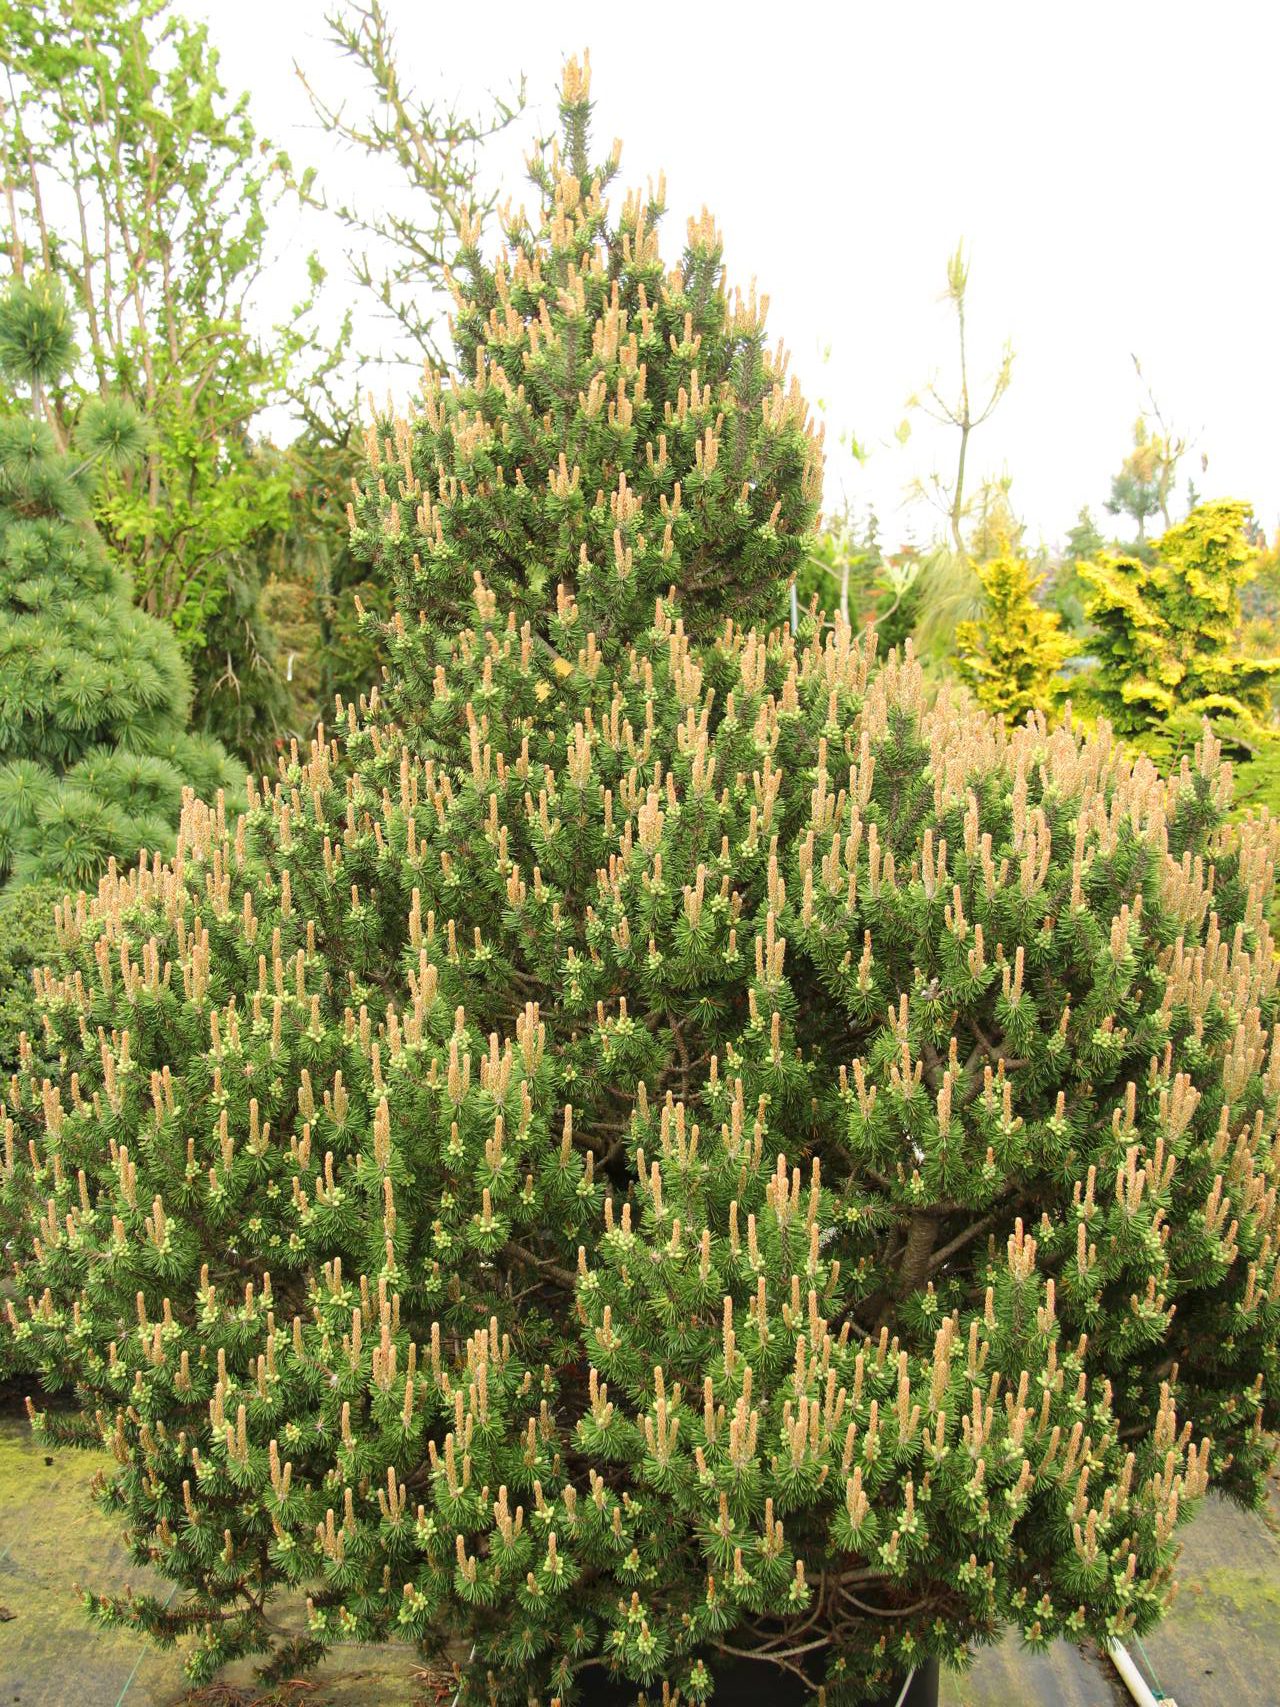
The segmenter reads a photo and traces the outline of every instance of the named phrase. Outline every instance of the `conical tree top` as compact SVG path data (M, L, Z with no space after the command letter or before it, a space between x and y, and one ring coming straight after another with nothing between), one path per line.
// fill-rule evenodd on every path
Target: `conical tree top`
M619 168L620 143L603 166L589 170L589 66L570 60L562 86L560 140L529 163L540 200L536 216L504 207L501 252L486 261L478 222L467 224L454 275L456 368L447 375L428 370L419 408L408 421L382 417L368 432L371 483L351 511L356 546L392 578L401 616L412 630L422 617L434 631L470 619L476 577L554 647L568 620L593 632L608 654L651 623L655 600L674 587L690 634L718 631L727 617L744 624L776 621L816 515L821 489L822 446L783 350L765 346L766 297L726 288L721 235L709 213L690 221L683 258L668 270L658 247L664 185L627 193L615 218L604 193Z

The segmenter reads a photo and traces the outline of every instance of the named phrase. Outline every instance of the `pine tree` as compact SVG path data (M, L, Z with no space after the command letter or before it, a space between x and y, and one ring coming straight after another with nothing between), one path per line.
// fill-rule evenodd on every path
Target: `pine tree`
M959 623L955 632L957 675L972 688L979 703L1007 724L1018 724L1032 711L1050 711L1061 692L1058 671L1075 650L1070 637L1062 631L1059 615L1040 606L1033 595L1044 577L1034 577L1027 563L1006 544L1004 551L978 567L977 573L987 600L986 614L980 621Z
M111 857L131 862L142 848L170 852L185 786L210 795L231 776L221 748L184 730L191 688L170 630L132 605L127 581L107 554L90 520L91 493L103 468L127 466L146 439L133 409L109 400L94 400L82 410L71 447L60 447L57 429L45 419L44 393L65 368L71 347L70 318L57 289L41 280L12 284L0 303L0 365L32 397L34 414L0 416L0 882L50 879L66 888L95 883Z
M1098 529L1088 505L1078 511L1077 521L1068 532L1063 553L1064 561L1073 565L1083 561L1093 561L1106 550L1106 542Z
M1133 448L1111 482L1111 494L1104 507L1113 516L1128 516L1136 526L1135 548L1140 552L1146 537L1146 524L1150 518L1160 513L1162 502L1162 478L1166 452L1164 441L1150 433L1142 416L1135 423Z
M1061 554L1054 567L1050 588L1051 601L1068 629L1078 634L1087 628L1084 610L1088 590L1080 574L1080 563L1098 560L1106 549L1106 542L1099 531L1088 507L1084 505L1079 512L1076 523L1068 531Z
M75 1402L36 1413L43 1437L109 1446L117 1461L103 1498L127 1519L132 1549L181 1592L92 1601L102 1619L193 1641L191 1677L272 1648L267 1674L288 1677L334 1642L399 1637L457 1655L464 1702L581 1701L599 1677L704 1702L729 1653L852 1703L929 1654L954 1659L1010 1622L1028 1643L1147 1629L1170 1596L1177 1527L1211 1476L1243 1500L1260 1497L1280 1408L1280 1211L1268 1185L1280 1076L1276 958L1265 917L1280 839L1271 821L1224 825L1230 782L1211 734L1171 781L1106 738L1030 719L1012 733L980 709L929 695L910 657L885 664L843 624L803 639L737 622L804 546L819 470L800 404L753 379L754 409L693 422L692 339L731 312L701 224L684 267L666 274L630 215L606 265L650 276L635 327L603 296L600 342L575 305L601 285L581 259L608 215L586 162L587 83L569 66L562 150L539 169L543 203L492 298L459 302L460 376L411 423L381 425L355 537L401 598L388 641L390 686L286 758L240 817L190 801L173 862L145 861L59 915L63 960L39 981L48 1073L31 1048L8 1093L2 1204L12 1264L9 1351ZM507 348L560 363L571 324L608 379L525 421L499 378ZM627 428L642 365L613 373L645 319L669 329L644 377L654 416ZM273 1610L287 1589L308 1595L307 1634L281 1645ZM476 373L508 436L461 402ZM610 398L627 457L606 475ZM564 582L537 589L536 540ZM740 370L755 371L757 316Z

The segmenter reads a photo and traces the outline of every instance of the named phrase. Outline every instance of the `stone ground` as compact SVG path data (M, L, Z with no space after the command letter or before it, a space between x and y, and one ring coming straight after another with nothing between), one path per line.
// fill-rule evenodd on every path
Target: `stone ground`
M84 1622L73 1589L82 1578L101 1588L140 1582L141 1572L129 1565L110 1520L89 1503L86 1490L94 1465L80 1453L46 1453L33 1443L23 1418L0 1416L0 1707L176 1707L184 1701L180 1654L159 1652L128 1636L98 1632ZM1170 1620L1145 1644L1156 1681L1182 1707L1280 1707L1280 1498L1264 1516L1246 1515L1212 1499L1186 1530L1179 1599ZM1092 1648L1060 1647L1046 1657L1029 1655L1008 1642L981 1654L965 1678L943 1677L942 1707L1109 1707L1129 1700L1111 1666ZM297 1707L436 1707L450 1698L447 1690L418 1673L409 1650L371 1648L342 1651L324 1672L288 1696ZM228 1687L192 1699L203 1707L232 1707L248 1698ZM249 1681L232 1672L228 1686Z

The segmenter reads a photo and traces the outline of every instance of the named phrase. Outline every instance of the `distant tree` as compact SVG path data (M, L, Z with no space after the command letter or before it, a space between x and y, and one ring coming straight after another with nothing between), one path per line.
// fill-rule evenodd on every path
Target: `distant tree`
M958 355L958 374L954 388L945 392L935 374L922 391L908 399L908 414L898 431L901 439L909 437L911 412L919 412L951 432L956 462L950 475L937 470L911 484L910 494L931 504L945 521L946 536L920 553L915 595L915 636L925 653L938 658L950 647L956 623L980 617L984 599L963 530L975 507L969 488L969 461L973 434L991 417L1011 381L1013 350L1006 342L997 368L976 399L970 383L967 319L967 296L970 266L961 243L948 260L943 300L951 306L955 319Z
M1105 550L1106 542L1095 522L1088 506L1083 506L1078 513L1077 521L1067 533L1063 555L1065 561L1075 563L1094 560Z
M1080 573L1080 563L1097 560L1106 551L1106 541L1097 526L1089 509L1086 505L1079 511L1076 523L1068 531L1063 547L1049 579L1049 601L1070 630L1079 634L1088 627L1084 612L1088 589Z
M1143 373L1138 356L1131 357L1136 373L1146 390L1147 404L1134 425L1134 446L1111 483L1111 495L1105 506L1111 515L1129 515L1137 528L1136 543L1143 545L1147 520L1158 514L1166 531L1171 527L1170 503L1180 462L1190 448L1187 439L1170 425ZM1199 500L1192 481L1188 481L1188 510L1196 508ZM1202 467L1207 466L1207 458L1201 457Z
M1134 424L1132 449L1111 481L1111 493L1104 506L1110 515L1129 517L1136 526L1136 543L1143 544L1148 520L1161 512L1163 465L1166 453L1163 442L1151 435L1143 418L1139 417Z
M966 488L972 434L990 418L1010 384L1014 356L1011 345L1006 342L995 374L984 387L982 400L975 402L970 385L966 314L970 265L961 243L947 262L947 286L943 297L954 309L958 349L958 379L955 391L944 396L936 376L908 400L908 411L917 410L939 424L954 431L956 467L949 477L937 472L915 485L916 495L929 499L944 514L953 550L962 557L966 550L962 529L969 512Z

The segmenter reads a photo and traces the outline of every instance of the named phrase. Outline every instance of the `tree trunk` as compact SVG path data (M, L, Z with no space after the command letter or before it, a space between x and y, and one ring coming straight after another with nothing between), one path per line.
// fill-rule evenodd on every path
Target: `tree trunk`
M939 1229L939 1218L931 1212L919 1212L913 1214L905 1248L898 1270L898 1296L907 1297L923 1284Z

